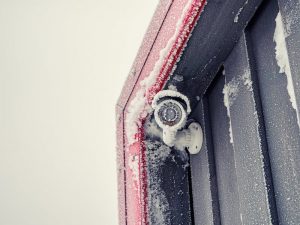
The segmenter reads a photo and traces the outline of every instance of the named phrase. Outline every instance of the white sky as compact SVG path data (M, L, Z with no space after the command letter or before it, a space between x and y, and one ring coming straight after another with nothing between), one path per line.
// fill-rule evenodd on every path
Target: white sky
M142 38L152 16L158 0L129 0L125 1L91 0L0 0L0 225L117 225L117 193L115 155L114 107L124 81L136 54Z

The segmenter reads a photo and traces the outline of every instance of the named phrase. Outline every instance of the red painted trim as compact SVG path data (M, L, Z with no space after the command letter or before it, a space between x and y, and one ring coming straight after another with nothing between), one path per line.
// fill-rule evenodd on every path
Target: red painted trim
M203 3L199 10L197 3L202 2L196 0L193 4L186 16L182 27L179 35L172 47L172 48L165 61L157 79L155 85L153 85L149 91L149 95L147 98L149 104L151 104L154 96L160 91L162 90L166 83L169 77L173 70L178 59L182 53L185 46L194 27L205 4ZM142 179L141 185L143 193L144 194L142 203L143 205L145 221L145 224L149 224L148 217L148 202L147 198L148 196L147 190L148 186L147 177L147 171L146 167L147 163L146 158L146 147L144 143L144 129L145 120L143 120L141 128L139 130L140 137L139 141L141 144L141 149L142 157L141 164L144 165L139 167L144 169L141 171L142 175L141 179ZM185 28L187 24L189 24L187 31ZM191 17L194 20L189 21ZM178 44L181 47L177 48Z
M127 190L126 193L132 193L133 196L126 196L127 201L125 209L128 213L126 221L128 225L149 224L148 188L147 167L146 147L144 143L144 131L145 115L141 116L144 112L143 110L140 114L141 121L137 135L137 141L133 144L129 146L124 145L125 173L128 173L126 188L130 187L131 188L135 187L139 191L139 195L135 190ZM152 100L156 93L163 89L169 77L175 69L176 63L180 57L202 10L207 0L194 0L185 16L184 20L180 28L178 36L176 37L171 49L164 61L158 75L157 76L155 84L148 89L145 94L147 99L147 104L151 104ZM131 178L134 174L126 164L132 155L133 154L138 154L139 158L138 170L139 174L139 179L137 183ZM120 224L124 224L121 221L125 221L121 217L120 219ZM123 131L123 137L126 136L126 131ZM124 111L129 104L126 104ZM130 94L135 94L133 90ZM124 210L121 205L120 210ZM136 84L133 88L137 88ZM124 216L124 213L119 214ZM129 205L129 201L131 201Z
M176 41L173 46L165 61L158 77L154 86L152 86L149 92L148 101L150 105L152 101L155 94L162 90L167 80L171 74L178 59L182 53L184 48L195 25L204 6L206 0L200 1L202 0L195 0L192 5L185 19L179 35L176 40ZM199 3L203 5L199 8ZM186 31L185 29L188 24L188 28ZM189 18L193 18L192 22ZM179 48L176 46L180 46Z

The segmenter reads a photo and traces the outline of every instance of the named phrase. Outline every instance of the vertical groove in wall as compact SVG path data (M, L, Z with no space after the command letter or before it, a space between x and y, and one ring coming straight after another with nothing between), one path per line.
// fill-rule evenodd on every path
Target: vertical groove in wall
M210 137L206 139L210 141L209 145L208 154L209 171L210 183L210 187L212 198L212 206L214 222L213 224L217 225L221 224L220 209L219 203L218 188L218 184L216 172L216 165L214 153L213 142L213 137L211 127L211 123L209 113L209 105L207 97L203 97L204 114L205 120L207 124L206 137Z
M267 188L267 198L269 203L272 220L272 224L278 224L278 215L275 196L272 171L270 161L268 145L266 137L266 131L263 111L262 109L262 105L260 97L260 92L255 63L255 54L254 56L251 41L250 32L246 27L245 34L247 52L247 56L249 60L253 90L256 110L257 112L259 124L258 123L259 129L259 133L261 141L263 158L265 177Z
M188 181L189 189L190 202L191 216L191 224L194 225L195 225L195 220L194 209L193 204L194 206L193 198L192 183L191 167L189 166L188 171L188 179L189 183ZM190 166L191 165L190 156L189 159L189 164Z
M292 106L287 88L287 76L284 72L280 72L280 66L282 62L276 57L276 54L285 54L284 49L280 48L278 53L276 51L279 47L274 39L276 27L281 24L276 24L276 20L279 10L277 1L266 1L260 8L248 28L248 42L251 49L250 53L254 56L255 60L253 64L257 74L256 78L258 87L260 92L261 109L265 128L265 137L268 147L268 154L272 177L273 191L275 195L278 221L281 224L298 224L300 217L299 197L300 189L299 176L300 172L299 161L300 157L299 152L300 147L299 128L297 125L297 120L295 111ZM288 52L289 60L292 55ZM278 38L287 38L281 36ZM295 51L298 46L295 45Z

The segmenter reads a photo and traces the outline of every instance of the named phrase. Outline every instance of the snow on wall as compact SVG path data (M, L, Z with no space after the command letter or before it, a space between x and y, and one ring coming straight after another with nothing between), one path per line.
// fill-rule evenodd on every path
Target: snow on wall
M248 4L248 0L244 3L244 4L238 11L234 19L234 23L238 23L239 17L242 12L243 11L245 6Z
M241 80L245 86L246 86L249 91L252 91L253 90L251 77L250 70L245 70L243 75L241 76Z
M224 106L225 106L227 110L227 114L229 121L229 127L230 143L234 144L233 143L232 126L230 112L230 107L233 103L237 95L238 89L238 84L234 82L230 82L226 84L225 84L223 89L224 101Z
M295 31L298 29L294 29L300 22L299 14L300 10L300 1L296 2L297 1L289 1L289 3L285 4L282 10L284 10L284 15L285 15L283 18L282 17L285 30L285 37L291 36L290 35Z
M138 155L130 155L130 158L129 156L127 164L132 172L132 173L134 180L138 180L139 176L139 166ZM137 187L133 185L132 187L135 188Z
M280 69L279 72L285 74L287 79L287 91L289 95L292 106L295 109L297 117L297 122L300 129L300 122L298 109L296 101L295 92L293 82L288 55L285 38L287 35L285 32L284 26L282 18L281 13L279 12L275 20L276 22L276 26L273 39L276 44L275 49L277 63Z
M162 141L163 137L162 129L159 127L158 126L156 122L155 123L154 118L152 118L152 119L148 121L147 119L147 122L145 124L145 133L152 139L158 140Z
M182 82L184 79L185 78L181 75L175 74L174 76L174 80L179 81L177 82Z
M175 97L179 98L185 102L186 104L186 110L188 115L191 111L190 102L188 98L184 95L176 91L170 90L163 90L154 97L152 104L152 108L154 108L158 106L158 104L157 104L159 99L170 96L171 97Z
M170 214L169 204L167 200L165 192L161 189L158 176L159 170L161 166L169 155L171 150L167 145L163 145L161 141L146 141L145 143L147 147L148 151L147 153L148 157L148 167L151 171L151 175L148 179L149 184L151 184L149 188L149 204L151 207L150 216L151 220L151 224L170 224L171 219Z
M223 92L224 97L223 102L224 100L224 106L226 107L227 111L227 115L229 119L229 127L230 143L234 144L233 143L233 136L232 129L230 112L230 108L234 103L237 97L240 90L241 85L242 85L246 86L247 90L251 91L253 90L252 85L252 81L250 75L250 70L245 70L244 73L236 78L233 78L231 81L227 82L225 77L225 84L222 92ZM225 75L225 70L223 70L223 75Z

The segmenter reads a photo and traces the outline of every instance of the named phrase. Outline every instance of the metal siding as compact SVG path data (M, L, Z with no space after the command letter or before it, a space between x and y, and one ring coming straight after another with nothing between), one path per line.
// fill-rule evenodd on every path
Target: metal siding
M217 182L216 178L214 156L212 150L212 140L210 122L208 116L207 104L207 100L203 99L197 106L197 108L191 117L200 123L205 134L203 145L200 153L190 157L191 169L191 173L193 196L193 204L195 224L198 225L205 225L220 224L220 218L218 196Z
M260 89L262 106L266 130L266 135L269 148L269 153L271 164L275 194L277 204L279 221L283 224L299 224L300 220L300 176L300 143L299 128L297 121L296 111L293 109L287 89L287 79L285 74L279 73L279 68L275 56L275 44L273 40L275 29L275 19L279 10L276 2L272 1L263 8L250 28L252 47L255 59L255 63L257 72L258 82ZM290 54L288 58L292 58Z
M210 151L214 151L216 166L217 182L220 207L220 213L222 224L237 224L241 223L240 216L240 211L238 189L236 171L236 166L235 162L233 145L230 143L229 128L229 123L226 108L224 105L223 89L225 84L225 76L222 75L222 70L220 72L215 80L212 89L209 91L207 96L209 104L209 115L212 129L213 143L213 149Z
M172 84L172 85L176 86L177 90L188 96L193 109L197 103L196 96L202 96L215 75L218 71L219 67L226 58L238 40L247 24L251 19L262 0L213 0L209 2L208 0L203 13L202 13L184 52L180 60L177 65L174 75L184 76L182 81L176 80L176 76L171 76L166 87ZM237 22L234 22L237 16Z
M224 64L225 72L225 85L230 89L232 84L235 92L232 96L229 96L229 100L230 122L232 129L232 133L233 145L239 195L240 207L240 213L241 221L246 224L271 224L272 220L271 213L271 207L269 201L270 189L267 182L266 171L264 157L264 151L263 147L257 108L257 103L254 97L253 80L253 76L249 61L245 36L243 34L240 40Z
M147 148L147 168L149 176L149 197L148 195L149 206L151 210L150 215L150 224L159 224L163 223L167 225L171 224L184 225L188 225L192 224L191 217L191 208L189 188L189 176L188 172L189 164L189 155L185 152L179 152L173 149L170 149L159 141L154 141L148 137L146 142ZM167 147L170 151L169 155L161 154L160 151L166 151ZM165 220L161 220L164 216Z
M287 76L280 72L276 61L274 36L275 28L275 19L279 11L277 1L265 1L256 14L236 45L223 64L225 72L219 71L207 91L194 110L192 117L201 123L205 132L204 145L200 154L191 156L191 165L195 224L300 224L300 132L298 124L296 111L292 106L287 88ZM300 24L291 22L291 34L286 37L286 41L296 99L299 106L300 55ZM299 14L299 3L294 1L279 1L281 11L284 21L292 14ZM228 113L224 101L224 87L232 85L231 102ZM230 142L230 127L231 125L233 143ZM298 11L291 9L293 4Z

